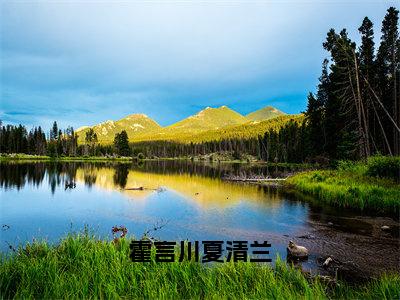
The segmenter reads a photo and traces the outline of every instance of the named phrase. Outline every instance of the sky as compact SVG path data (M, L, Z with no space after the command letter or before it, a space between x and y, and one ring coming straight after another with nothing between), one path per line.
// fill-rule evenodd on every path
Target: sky
M375 39L379 42L381 22L389 6L400 7L395 1L332 0L306 1L84 1L0 1L0 118L3 123L25 124L28 128L39 125L48 129L56 119L60 127L93 125L109 119L116 120L133 113L144 113L165 127L198 112L208 106L213 107L225 105L243 114L271 105L287 113L299 113L305 110L307 93L315 91L323 59L329 55L321 46L329 29L347 29L351 38L358 43L359 37L357 29L366 15L375 25Z

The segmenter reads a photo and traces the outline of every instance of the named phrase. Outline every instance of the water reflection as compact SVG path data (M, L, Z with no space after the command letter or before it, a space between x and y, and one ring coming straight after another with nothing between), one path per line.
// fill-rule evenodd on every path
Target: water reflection
M241 237L261 238L267 235L278 240L278 233L301 230L307 215L307 208L304 204L294 201L286 201L277 189L246 184L237 184L221 180L222 175L254 174L258 172L275 176L272 172L287 172L292 170L278 169L270 170L266 167L245 165L221 164L195 164L184 161L153 161L141 165L131 164L99 163L0 163L0 175L2 218L4 222L20 229L27 238L40 235L59 237L68 231L66 226L71 223L101 227L100 233L108 233L111 227L117 224L131 225L130 230L138 236L161 219L169 220L169 227L159 233L163 238L174 239L184 236L186 238L200 237L204 238ZM49 191L52 197L48 196Z
M246 175L259 174L284 177L294 169L255 165L194 163L186 161L149 161L140 165L128 163L26 163L0 163L0 206L1 226L6 225L0 236L0 249L6 251L9 243L16 246L36 238L44 238L54 242L72 230L80 231L86 224L102 237L111 238L110 229L116 225L125 225L130 233L138 237L162 220L168 221L168 225L157 231L157 237L164 240L226 240L269 241L272 245L271 256L279 253L281 257L286 257L286 245L291 238L309 248L311 255L305 267L315 269L318 256L331 255L356 262L370 272L398 266L399 236L393 233L399 230L399 221L361 216L356 213L311 204L301 201L301 195L288 195L282 191L272 187L236 183L220 180L225 175ZM383 224L389 225L392 231L383 233L380 229Z
M291 172L299 170L298 168L285 168L274 166L238 164L226 164L195 163L187 161L147 161L140 164L122 163L95 163L69 162L65 163L57 162L45 162L29 163L25 162L5 163L0 163L0 187L5 189L14 188L21 189L27 184L38 186L47 178L52 192L54 193L57 186L63 185L66 181L74 181L78 172L83 175L83 180L89 188L96 183L97 178L102 171L114 172L113 179L114 185L122 188L126 188L129 172L131 171L151 173L172 175L172 174L192 176L201 176L211 178L220 178L225 175L246 176L250 176L256 174L261 174L265 176L282 177Z

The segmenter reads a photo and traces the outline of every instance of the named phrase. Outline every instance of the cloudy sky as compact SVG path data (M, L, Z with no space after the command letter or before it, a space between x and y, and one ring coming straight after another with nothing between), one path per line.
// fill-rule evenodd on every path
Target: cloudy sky
M245 1L238 1L42 1L1 1L0 32L1 59L0 96L0 119L5 123L21 123L28 126L41 125L48 129L55 119L63 127L70 125L76 127L95 124L108 119L116 120L132 113L145 113L163 125L168 125L197 112L207 106L226 105L245 114L269 104L289 113L299 113L305 109L307 92L315 90L323 58L328 55L321 47L327 32L332 27L339 30L345 26L355 41L359 40L357 30L364 16L369 16L374 24L378 42L381 22L387 8L397 1L366 0L328 1Z

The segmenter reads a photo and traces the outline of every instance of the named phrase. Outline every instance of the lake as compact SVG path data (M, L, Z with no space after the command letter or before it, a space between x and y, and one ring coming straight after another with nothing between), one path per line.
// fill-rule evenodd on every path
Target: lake
M140 164L126 163L79 163L21 162L0 164L1 251L5 252L34 239L45 239L53 243L69 233L82 231L86 225L93 233L105 239L112 239L111 227L123 225L128 229L128 234L140 238L147 230L153 238L171 241L187 240L191 241L220 240L267 241L271 243L270 258L274 259L278 253L285 260L287 243L291 240L310 249L310 258L301 265L306 270L322 272L321 261L328 256L352 262L366 274L375 274L385 270L399 270L399 220L383 216L370 216L360 213L312 204L302 194L290 192L279 187L229 182L222 179L225 175L243 175L262 174L280 178L300 169L269 167L262 165L215 163L195 163L188 161L147 161ZM381 231L381 225L390 225L391 231Z

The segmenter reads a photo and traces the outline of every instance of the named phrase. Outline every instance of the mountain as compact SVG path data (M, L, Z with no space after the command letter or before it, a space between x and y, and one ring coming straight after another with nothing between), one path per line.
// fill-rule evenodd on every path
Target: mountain
M216 129L227 126L232 125L238 124L242 124L248 121L245 117L238 113L225 106L223 106L216 108L212 108L208 107L196 114L187 118L167 127L168 129L179 130L205 130Z
M84 143L86 132L92 127L97 135L99 143L108 143L113 142L116 133L120 133L124 129L127 133L129 138L133 138L133 137L142 133L150 133L158 130L162 128L159 124L144 114L132 114L122 119L115 121L109 120L91 127L87 126L82 127L76 130L78 137L78 143Z
M250 113L247 115L246 116L247 119L254 121L261 121L266 120L277 117L278 116L285 115L285 113L271 106L267 106L263 108L254 112Z
M174 124L170 125L150 134L144 133L136 136L134 141L168 140L180 141L184 142L191 141L191 139L194 135L212 130L216 130L230 126L243 124L250 121L245 117L225 106L220 106L222 107L214 108L208 107L194 115L193 115Z
M107 121L91 127L85 126L80 128L76 131L78 135L78 143L84 143L86 132L91 128L96 132L99 143L106 144L112 143L116 133L120 133L122 130L126 131L131 142L164 140L177 141L185 143L190 142L208 141L214 139L241 137L256 137L260 134L264 133L266 128L279 125L294 117L286 114L270 106L261 109L246 116L246 117L225 106L215 108L207 107L196 114L189 117L167 127L162 127L156 122L144 114L133 114L117 121ZM268 121L274 118L274 122L269 125Z
M197 132L174 132L166 133L164 131L154 134L148 134L137 136L133 142L143 142L167 140L183 143L189 143L191 142L196 143L226 139L248 139L252 138L257 139L259 135L263 135L266 131L273 130L277 130L286 124L286 123L291 121L301 123L304 119L304 114L289 115L285 114L277 117L262 121L251 121L241 124L231 125L215 129L206 130Z

